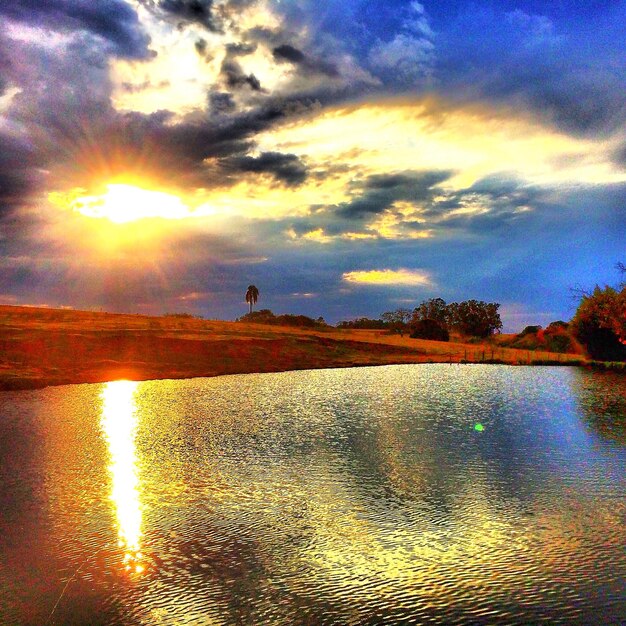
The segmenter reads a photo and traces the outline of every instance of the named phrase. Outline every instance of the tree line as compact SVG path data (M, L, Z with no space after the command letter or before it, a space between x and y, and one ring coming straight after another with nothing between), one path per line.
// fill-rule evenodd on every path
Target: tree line
M361 318L351 321L343 321L338 324L338 328L360 328L385 329L402 334L409 332L411 337L444 341L449 341L450 332L455 331L462 335L485 338L501 330L502 324L498 311L500 304L475 300L447 303L441 298L434 298L422 302L412 310L401 308L383 313L380 319L372 320Z
M626 361L626 282L622 281L617 287L607 286L603 288L596 286L592 292L576 291L580 301L576 312L570 323L560 321L554 322L545 330L538 326L529 326L514 338L514 342L526 342L518 347L529 347L530 338L535 337L554 351L569 351L573 349L571 341L575 339L582 345L592 359L610 361ZM383 313L379 319L360 318L353 320L339 322L337 328L356 329L384 329L401 334L408 332L411 337L443 341L448 341L452 331L467 337L487 338L503 328L498 310L501 304L475 300L447 303L441 298L433 298L424 301L412 310L401 308ZM308 327L322 327L327 325L322 317L314 319L301 315L275 315L267 308L253 313L252 308L259 298L259 290L253 285L249 285L245 298L250 310L239 321ZM616 268L622 275L623 280L626 276L626 264L617 262Z
M304 315L286 314L275 315L270 309L262 309L248 313L237 319L238 322L249 322L253 323L274 325L302 327L307 328L326 327L327 325L323 317L319 317L314 319Z

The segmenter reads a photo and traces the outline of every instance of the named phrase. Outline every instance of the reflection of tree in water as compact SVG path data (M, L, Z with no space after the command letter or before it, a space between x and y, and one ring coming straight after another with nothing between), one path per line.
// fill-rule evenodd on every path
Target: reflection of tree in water
M626 376L620 373L612 372L586 372L581 370L573 379L574 388L577 392L576 397L583 418L593 431L605 438L626 445Z

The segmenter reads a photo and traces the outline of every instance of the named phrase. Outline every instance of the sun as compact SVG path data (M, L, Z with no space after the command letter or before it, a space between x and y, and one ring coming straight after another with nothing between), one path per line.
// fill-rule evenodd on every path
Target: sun
M148 218L181 219L191 216L191 210L179 197L165 192L143 188L128 184L112 183L105 186L106 192L100 195L84 195L74 194L74 198L68 202L69 208L85 216L95 218L103 218L117 224L122 224Z

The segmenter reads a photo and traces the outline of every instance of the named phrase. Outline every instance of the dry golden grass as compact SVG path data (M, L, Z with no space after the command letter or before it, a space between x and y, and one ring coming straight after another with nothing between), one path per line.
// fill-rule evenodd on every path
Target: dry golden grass
M502 348L495 343L435 342L388 334L384 331L325 328L310 329L174 317L163 317L9 306L0 306L0 389L24 388L81 382L96 382L121 378L145 379L156 378L174 378L239 373L403 363L449 362L498 362L510 364L525 364L540 361L559 363L579 363L580 356Z

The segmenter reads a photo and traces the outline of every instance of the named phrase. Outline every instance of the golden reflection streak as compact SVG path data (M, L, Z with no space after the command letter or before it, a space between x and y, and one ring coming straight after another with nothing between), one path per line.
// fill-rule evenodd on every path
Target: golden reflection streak
M137 423L135 394L138 382L121 380L104 384L101 396L103 401L101 423L108 445L111 461L109 468L112 479L111 499L115 505L118 527L118 546L124 550L124 567L126 571L140 573L144 570L140 548L142 516L139 494L139 479L136 460L135 437Z

